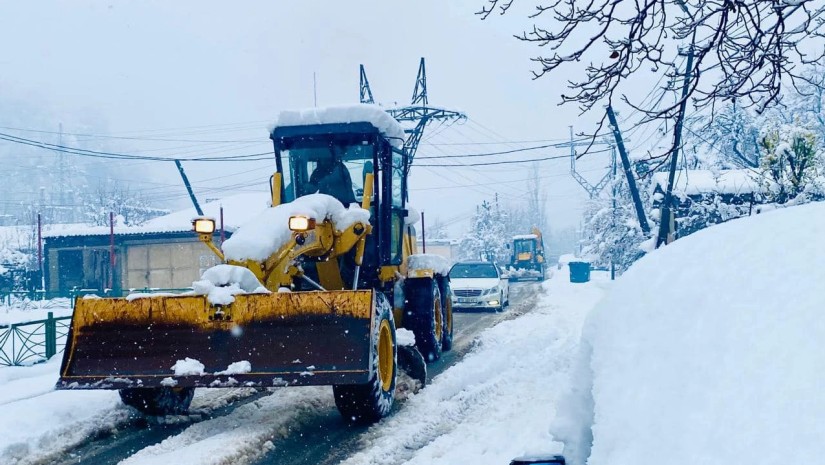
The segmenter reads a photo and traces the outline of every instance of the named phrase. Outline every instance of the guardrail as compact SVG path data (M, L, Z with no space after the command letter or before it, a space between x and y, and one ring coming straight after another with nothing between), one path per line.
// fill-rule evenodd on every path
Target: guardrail
M0 365L13 366L29 365L47 360L58 353L62 352L65 346L65 339L68 333L71 316L59 317L55 318L53 312L49 312L46 319L6 325L0 325Z

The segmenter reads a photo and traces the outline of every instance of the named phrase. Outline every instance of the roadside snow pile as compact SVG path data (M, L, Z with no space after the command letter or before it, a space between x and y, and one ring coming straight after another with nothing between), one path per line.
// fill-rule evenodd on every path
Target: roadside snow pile
M223 251L227 260L243 261L248 259L259 261L264 260L277 251L292 238L288 223L290 216L301 215L313 218L319 223L326 219L330 220L337 230L341 231L357 222L368 224L370 213L354 204L347 209L334 197L319 193L301 197L292 202L269 208L239 228L223 245Z
M366 122L374 126L397 147L401 147L406 139L406 134L398 121L378 106L369 104L355 104L357 105L336 106L284 111L280 113L272 129L283 126L299 126L319 124L351 123Z
M450 262L442 256L434 254L415 254L409 256L408 263L409 270L425 270L429 269L433 270L436 274L440 274L446 276L450 270Z
M633 265L590 316L583 332L581 359L569 398L553 429L557 439L564 439L568 463L597 465L738 464L820 463L825 453L825 356L825 320L822 284L825 280L825 204L818 203L776 211L719 225L697 232L645 257Z
M203 375L205 367L204 364L195 359L187 357L183 360L177 360L175 364L170 369L174 370L175 376Z
M214 305L228 305L234 302L234 295L250 293L271 293L260 282L251 270L239 266L220 264L206 270L199 281L193 281L194 295L206 295L209 302Z

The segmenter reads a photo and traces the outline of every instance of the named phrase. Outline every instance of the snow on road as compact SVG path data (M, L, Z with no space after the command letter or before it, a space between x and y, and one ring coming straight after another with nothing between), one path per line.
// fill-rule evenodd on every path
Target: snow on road
M346 460L343 465L392 464L452 464L463 463L499 465L508 463L514 457L527 453L560 452L562 444L553 442L548 430L558 397L567 382L568 373L576 353L582 324L590 309L598 302L609 283L602 273L593 273L593 282L582 284L570 284L567 273L557 273L555 278L545 282L536 309L516 319L505 321L481 334L476 349L456 365L440 375L425 389L409 400L402 410L375 426L368 432L363 451Z
M160 443L146 448L120 463L124 465L154 465L160 463L173 463L177 465L231 465L249 463L273 448L273 441L286 436L291 428L299 427L302 420L335 407L331 387L294 387L279 389L273 394L237 408L231 414L194 424L181 433L166 439Z
M26 367L0 367L0 454L0 464L20 465L38 462L66 451L100 433L115 430L133 421L136 415L135 411L122 404L116 391L54 391L61 360L61 354L45 363ZM238 399L252 395L255 391L251 389L198 390L192 404L192 410L207 414L212 410L222 407Z
M534 310L517 318L503 322L481 334L474 349L463 360L440 375L428 387L404 403L393 416L372 427L363 439L363 450L344 463L349 464L502 464L516 455L535 451L535 444L547 445L546 451L558 451L562 447L547 432L560 388L566 379L585 315L601 296L609 282L599 273L594 273L594 283L569 284L566 273L559 273L557 277L544 283L544 291ZM32 367L0 369L0 402L4 414L0 418L0 464L30 464L67 450L100 432L120 428L134 420L135 411L122 405L115 391L52 391L59 366L59 356L48 363ZM295 387L275 390L273 394L243 405L226 415L194 423L180 433L141 450L122 462L126 465L163 463L217 465L250 463L276 447L279 440L306 421L336 408L330 387ZM249 394L243 390L198 390L193 405L194 410L217 408Z

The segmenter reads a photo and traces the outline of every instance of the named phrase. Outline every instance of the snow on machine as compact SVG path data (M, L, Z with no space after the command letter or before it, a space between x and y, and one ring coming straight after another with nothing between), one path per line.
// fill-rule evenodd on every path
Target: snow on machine
M199 237L224 263L208 270L186 295L128 298L81 298L77 300L58 381L57 389L118 389L124 402L149 415L180 414L187 410L195 388L332 385L338 409L346 419L369 422L385 417L392 407L400 368L423 384L426 377L425 361L437 360L453 343L452 301L446 261L436 256L416 255L414 220L407 206L407 177L411 161L403 148L404 131L390 115L374 105L351 106L282 113L271 133L277 170L270 180L272 206L236 231L219 249L212 241L216 223L210 218L195 218L192 225ZM413 333L415 347L398 343L413 340L408 333L398 338L396 327Z

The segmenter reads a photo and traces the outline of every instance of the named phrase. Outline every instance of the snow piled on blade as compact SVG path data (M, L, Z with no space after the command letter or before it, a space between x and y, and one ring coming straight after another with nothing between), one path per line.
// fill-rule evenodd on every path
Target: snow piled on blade
M819 463L825 455L825 395L825 314L823 308L825 204L819 203L775 211L707 228L643 257L625 273L609 295L590 315L583 334L581 360L571 393L553 431L566 441L565 453L573 465L581 465L588 456L590 465L737 464Z
M365 122L372 124L378 130L396 147L402 147L406 137L402 126L390 115L378 106L369 104L355 104L357 105L336 106L283 111L279 115L275 123L270 130L284 126L302 126L320 124L348 123Z
M183 360L177 360L175 364L169 369L174 370L175 376L199 375L203 375L205 367L204 364L195 359L187 357Z
M265 260L289 241L291 237L288 221L290 216L301 215L313 218L319 223L326 219L330 220L338 231L343 230L357 222L368 224L370 213L354 204L347 209L334 197L319 193L301 197L292 202L269 208L239 228L223 245L223 251L227 260L242 261L246 259L260 261Z
M220 264L206 270L203 274L201 280L193 282L194 295L206 295L209 302L214 305L228 305L234 302L234 295L250 293L271 293L260 282L251 270L246 268L232 265Z
M433 254L415 254L409 256L408 266L410 270L422 270L431 269L437 274L445 276L449 274L450 266L450 262L445 258L439 255Z
M214 373L217 375L228 375L241 374L248 373L252 371L251 363L248 361L240 361L231 363L226 370Z

